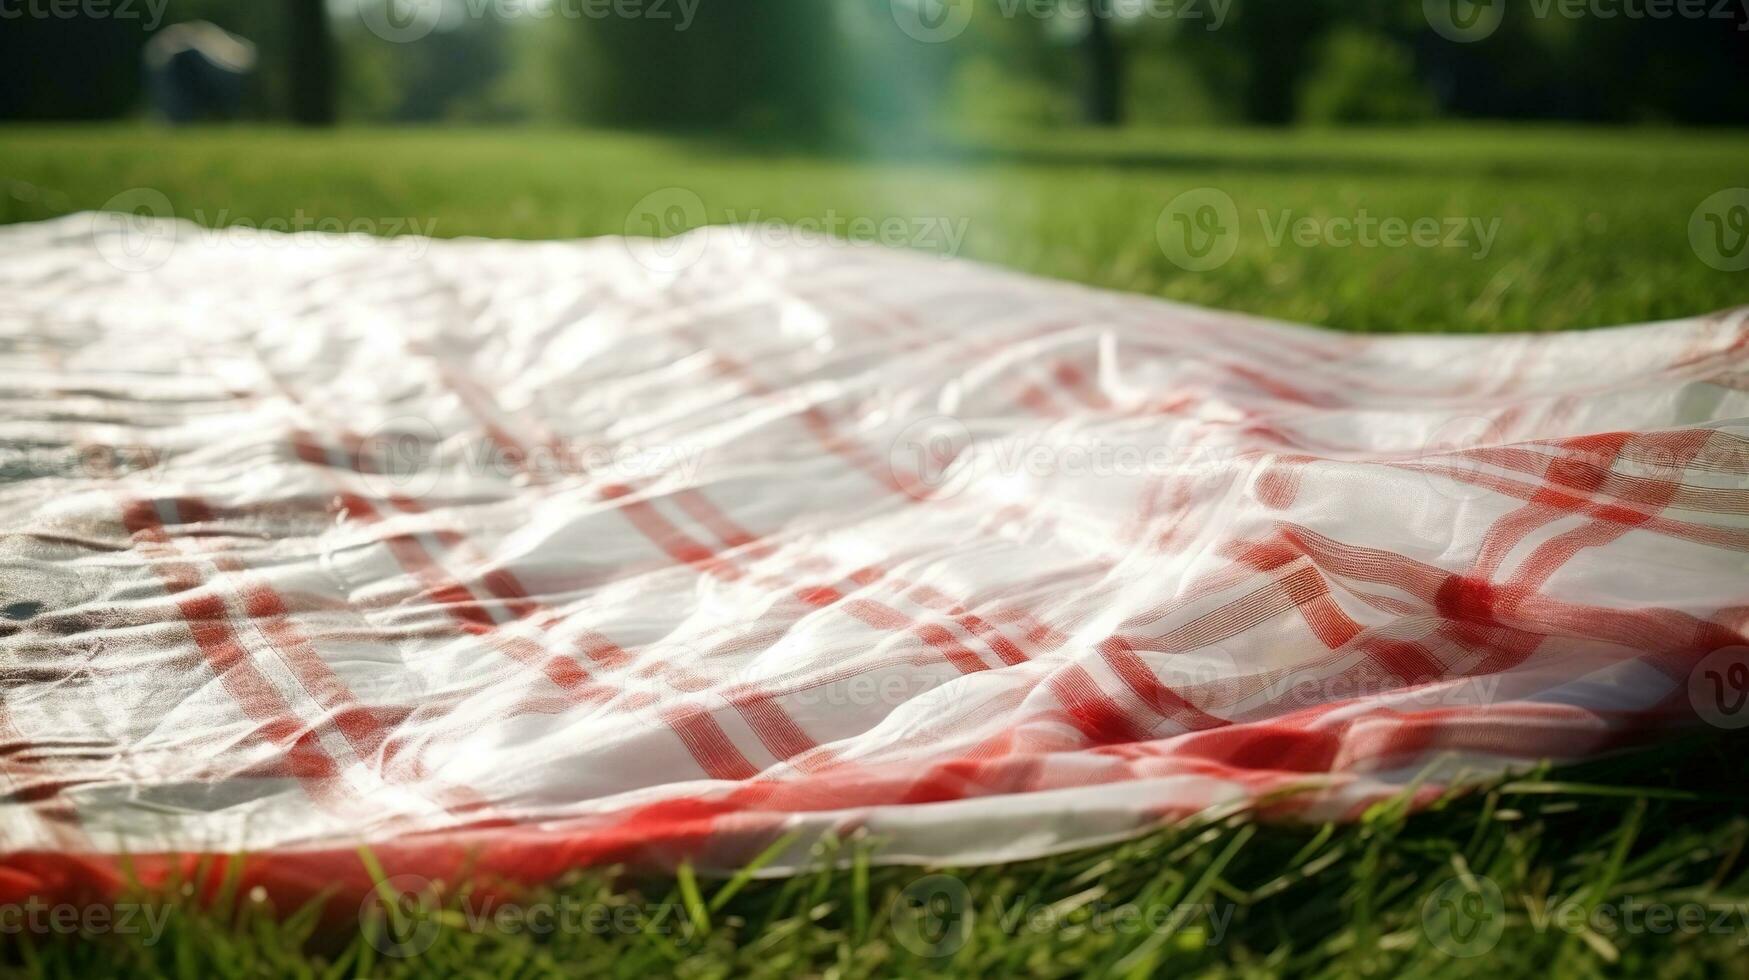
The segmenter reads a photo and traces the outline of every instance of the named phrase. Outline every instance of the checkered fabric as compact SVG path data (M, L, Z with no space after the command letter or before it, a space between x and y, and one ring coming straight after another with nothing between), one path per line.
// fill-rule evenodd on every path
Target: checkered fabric
M1265 816L1340 820L1424 777L1424 792L1541 758L1583 758L1693 721L1695 666L1743 645L1749 606L1749 310L1602 332L1482 337L1352 337L1025 277L966 262L719 228L672 240L541 243L219 235L192 226L83 216L0 230L0 527L0 895L102 893L124 874L169 875L205 855L247 852L245 879L291 896L364 879L357 848L368 844L390 872L542 879L587 864L734 866L794 830L802 840L770 867L795 867L819 833L863 830L884 841L887 861L1010 860L1120 837L1214 806L1252 806Z

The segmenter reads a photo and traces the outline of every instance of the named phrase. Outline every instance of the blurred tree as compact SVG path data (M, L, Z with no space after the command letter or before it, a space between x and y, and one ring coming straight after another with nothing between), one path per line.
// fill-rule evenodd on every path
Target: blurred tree
M1415 74L1413 56L1407 47L1381 33L1357 27L1342 27L1327 35L1319 44L1317 56L1299 93L1299 120L1316 124L1362 123L1403 123L1425 119L1435 114L1433 98Z
M1112 23L1113 4L1107 3L1089 3L1089 9L1081 16L1085 23L1081 44L1085 60L1085 116L1088 123L1101 126L1115 126L1122 122L1123 92L1123 66Z
M1236 0L1227 25L1207 42L1226 49L1225 57L1238 57L1246 70L1239 95L1245 117L1252 122L1275 124L1290 122L1295 114L1298 87L1314 60L1318 40L1335 20L1329 0Z
M489 6L475 10L456 3L450 16L440 18L431 32L410 41L389 41L366 29L362 20L345 21L335 35L343 66L342 81L346 118L377 122L509 122L535 116L535 92L512 93L508 84L517 57L537 57L538 53L512 45L512 35L539 33L552 25L544 20L521 23L500 18ZM360 0L364 3L385 4L388 0Z
M287 26L286 34L290 68L290 119L303 125L320 126L332 125L335 121L336 61L325 0L283 0Z
M1428 91L1438 113L1464 117L1698 124L1749 124L1749 24L1741 5L1708 5L1707 16L1564 16L1557 7L1509 4L1499 30L1474 43L1454 43L1432 30L1420 3L1400 0L1233 0L1221 24L1155 15L1162 5L1115 0L948 0L973 14L964 33L945 43L925 43L897 29L894 4L937 0L702 0L689 20L678 3L563 0L555 7L502 20L478 0L445 0L461 20L413 43L392 44L364 31L355 5L383 0L166 0L161 19L90 15L9 17L0 28L0 119L110 119L140 110L141 48L151 32L178 21L208 20L257 44L261 61L243 96L245 118L331 122L342 90L347 118L387 121L558 119L625 127L730 131L753 138L815 143L848 138L861 147L927 147L932 130L986 123L1232 121L1283 123L1296 119L1408 118Z
M20 10L0 23L0 119L36 120L113 118L134 110L139 101L142 81L140 50L145 36L137 24L118 19L29 17Z
M832 101L830 69L835 52L836 4L819 0L699 0L691 23L683 23L673 5L643 7L641 15L579 19L572 58L560 67L560 83L572 98L575 116L582 121L624 127L682 129L736 128L775 137L817 139L827 132Z

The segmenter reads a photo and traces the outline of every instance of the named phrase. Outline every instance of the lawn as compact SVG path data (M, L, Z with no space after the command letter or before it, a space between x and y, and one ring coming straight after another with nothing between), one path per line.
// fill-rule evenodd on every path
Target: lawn
M1697 205L1721 190L1749 184L1749 138L1724 134L1475 127L1386 132L1261 131L989 135L932 158L860 160L646 136L495 131L164 131L111 127L0 129L0 223L96 208L136 187L162 192L176 214L205 225L312 226L325 218L384 233L415 228L450 236L579 237L738 220L795 220L1094 284L1357 331L1567 330L1687 315L1749 302L1749 273L1715 270L1689 236ZM16 969L57 976L689 975L1209 975L1749 975L1749 836L1744 739L1722 735L1501 782L1410 817L1393 805L1345 827L1254 827L1235 815L1162 831L1135 842L1045 861L978 870L881 868L872 841L822 842L823 871L780 880L644 880L591 872L522 902L509 916L460 898L400 947L378 933L318 929L313 910L270 909L247 894L213 910L170 901L158 942L108 936L92 943L0 926L0 974ZM1175 214L1198 229L1212 201L1221 233L1213 252L1185 252ZM1390 240L1388 220L1435 233Z
M101 207L120 191L148 187L165 193L178 214L207 225L334 218L372 223L385 233L416 226L443 236L550 238L648 232L639 203L654 191L678 187L694 193L703 210L656 216L662 226L770 219L851 225L897 219L901 231L888 239L929 248L963 230L959 254L1062 278L1355 331L1540 330L1612 325L1709 311L1745 301L1744 277L1708 267L1689 245L1690 218L1705 198L1749 181L1749 136L1489 127L1399 132L1242 131L990 136L935 161L830 159L650 137L480 131L341 131L317 135L279 130L0 129L1 222ZM1234 201L1236 251L1218 268L1192 272L1172 263L1158 243L1162 211L1182 193L1208 187ZM1438 243L1428 247L1305 242L1294 230L1304 218L1357 220L1439 221ZM1464 235L1448 245L1448 218L1464 223Z

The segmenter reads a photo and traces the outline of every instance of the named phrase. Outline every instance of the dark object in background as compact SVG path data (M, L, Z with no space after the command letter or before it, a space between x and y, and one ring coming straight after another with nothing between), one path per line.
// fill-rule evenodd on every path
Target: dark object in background
M1085 122L1099 126L1116 126L1122 123L1123 97L1122 85L1123 73L1118 44L1112 34L1110 10L1102 11L1091 5L1086 14L1086 33L1082 42L1086 63L1084 108Z
M240 113L246 81L257 61L255 45L206 21L173 24L154 35L146 46L144 61L149 97L155 114L174 124L235 119Z
M119 118L135 108L140 95L140 49L144 38L138 22L113 18L0 17L0 120L91 120ZM21 5L0 5L0 15Z
M335 43L331 33L326 0L287 0L286 44L290 71L290 118L297 123L309 126L330 126L337 120Z

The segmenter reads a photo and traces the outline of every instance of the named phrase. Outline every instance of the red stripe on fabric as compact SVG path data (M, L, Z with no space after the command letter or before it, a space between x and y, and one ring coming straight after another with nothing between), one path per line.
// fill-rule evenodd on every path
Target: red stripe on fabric
M1088 740L1091 745L1121 744L1142 741L1148 737L1147 731L1137 725L1109 695L1105 694L1082 667L1071 664L1052 674L1048 683L1067 713L1067 718Z
M675 494L675 501L682 510L703 526L730 548L741 548L755 543L758 539L726 514L701 491L695 488L689 488Z
M844 604L845 611L873 628L891 631L910 629L920 638L943 653L952 664L964 674L988 669L981 659L958 643L946 630L935 624L914 625L911 619L892 607L871 599L861 598Z
M667 707L660 711L661 717L681 740L708 776L721 780L744 780L753 778L758 772L733 743L709 712L700 706L688 704Z
M399 565L422 583L425 596L437 605L467 633L487 639L496 651L513 661L536 670L562 690L569 704L597 703L610 697L610 692L590 683L589 675L573 659L549 653L544 647L531 641L502 635L496 621L467 587L449 576L415 535L391 531L377 539L387 547ZM372 503L353 493L342 491L336 499L341 509L367 523L382 523L385 518ZM527 596L519 581L507 572L495 578L498 598L515 600ZM540 608L536 602L512 602L510 608L521 607L530 613ZM294 436L294 442L308 442L308 437L300 433ZM593 644L599 653L600 643Z
M779 761L790 761L820 748L818 742L808 736L792 718L778 706L771 695L759 691L729 696L730 704L738 710L770 753ZM816 765L826 763L825 759L815 760Z
M1737 628L1700 619L1675 610L1656 608L1626 610L1561 601L1537 592L1504 600L1483 596L1473 600L1486 605L1486 623L1520 622L1541 632L1600 640L1642 650L1705 653L1729 645L1749 643ZM1403 555L1340 543L1302 527L1288 527L1283 534L1298 544L1322 566L1337 574L1393 585L1435 607L1453 589L1452 581L1473 581L1420 563Z
M730 581L740 578L742 574L738 568L722 559L709 548L687 535L665 517L649 501L632 499L633 489L623 485L610 485L601 489L602 498L614 502L619 513L635 528L665 553L680 563L691 565L708 574Z
M1070 392L1083 406L1098 411L1110 411L1114 407L1109 397L1088 376L1078 365L1067 361L1057 363L1053 371L1053 379L1066 390Z
M241 561L228 554L206 553L202 556L222 572L235 577L235 587L251 620L256 622L304 690L320 705L361 758L367 762L375 758L389 732L373 711L361 703L290 620L290 611L282 596L263 580L250 574ZM208 504L197 499L181 498L177 503L184 523L210 523L214 517Z
M132 498L123 504L123 525L136 539L164 552L167 558L147 560L173 598L210 669L246 716L256 723L256 735L279 746L284 753L284 774L298 779L314 799L329 801L336 799L332 782L340 770L311 728L300 721L255 664L231 630L223 601L212 593L198 594L201 578L189 563L167 559L176 552L152 502Z
M905 479L894 473L891 464L882 466L868 449L843 437L822 410L817 405L807 404L797 414L802 425L823 448L838 456L885 488L918 499L929 496L933 490L914 478ZM745 365L725 355L712 351L712 360L719 373L740 380L752 394L764 398L771 398L775 392Z
M1068 413L1059 406L1046 390L1036 383L1028 383L1022 387L1017 398L1019 405L1041 416L1048 418L1062 418Z
M1583 550L1608 544L1652 519L1653 514L1620 507L1606 506L1593 511L1592 520L1582 527L1565 532L1539 546L1523 563L1513 578L1513 586L1533 591L1545 583L1565 564ZM1706 442L1706 432L1691 429L1676 451L1679 457L1672 462L1679 468L1701 451ZM1673 481L1662 484L1662 491L1648 504L1658 511L1667 506L1677 487Z
M1227 725L1226 720L1205 712L1163 683L1124 638L1113 636L1101 642L1096 649L1103 660L1120 680L1160 717L1173 721L1191 730L1200 730Z

